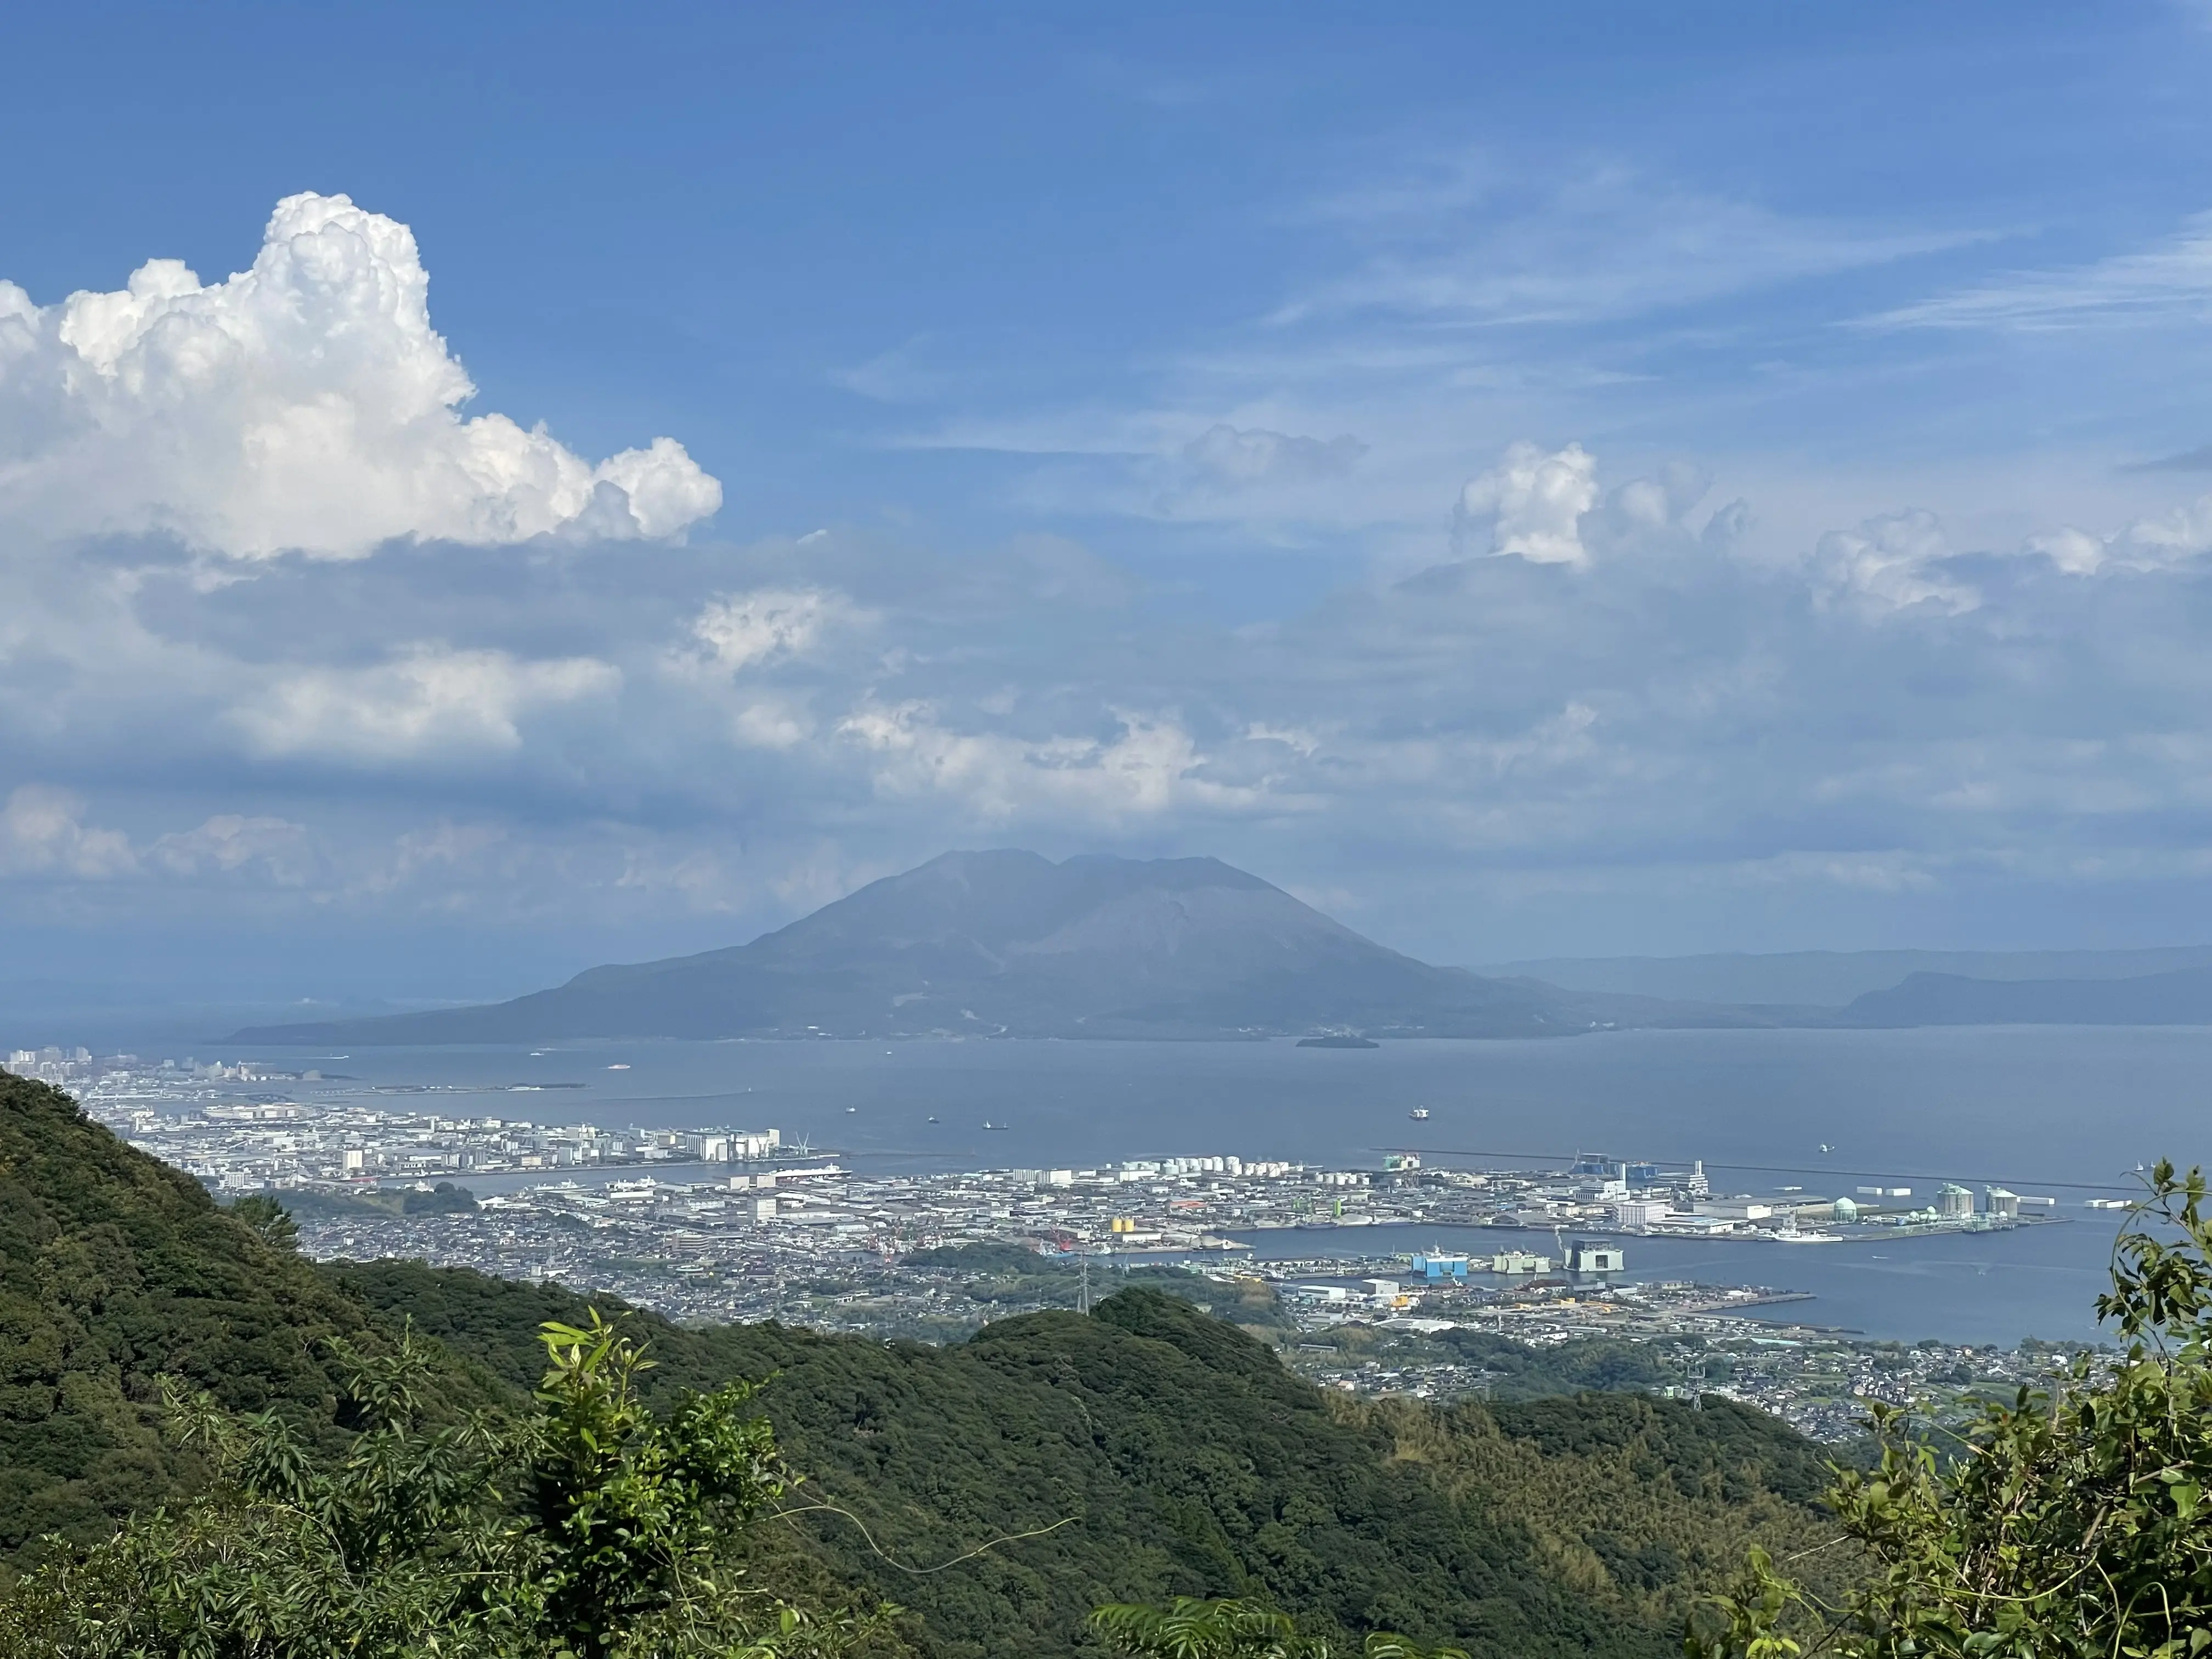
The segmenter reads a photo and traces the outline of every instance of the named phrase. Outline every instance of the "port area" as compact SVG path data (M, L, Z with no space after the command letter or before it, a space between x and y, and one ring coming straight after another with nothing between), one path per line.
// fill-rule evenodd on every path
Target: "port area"
M976 1234L1030 1238L1042 1249L1108 1255L1240 1251L1261 1235L1288 1228L1493 1226L1541 1231L1588 1235L1764 1242L1800 1247L2007 1229L2059 1218L2057 1200L1990 1184L1873 1182L1843 1190L1730 1191L1709 1178L1705 1166L1579 1154L1553 1168L1443 1167L1441 1155L1384 1150L1362 1167L1333 1167L1260 1152L1128 1158L1099 1168L1008 1169L907 1176L849 1168L858 1160L789 1143L776 1127L705 1125L677 1128L544 1121L544 1104L590 1110L573 1085L517 1081L507 1088L519 1115L485 1116L440 1109L441 1085L374 1085L315 1070L285 1072L245 1061L150 1060L49 1049L11 1051L8 1069L70 1088L94 1118L225 1194L276 1188L337 1198L415 1183L467 1185L478 1194L505 1189L519 1202L556 1182L602 1189L633 1178L725 1188L720 1197L690 1195L702 1218L725 1221L735 1192L751 1193L752 1218L819 1227L890 1250ZM777 1205L759 1208L763 1176L781 1189ZM477 1115L487 1087L467 1089ZM582 1199L543 1201L589 1211Z
M959 1341L994 1319L1052 1308L1082 1309L1122 1288L1147 1285L1185 1297L1273 1345L1288 1365L1323 1386L1356 1395L1504 1400L1596 1387L1741 1400L1830 1441L1861 1434L1869 1402L1914 1403L1942 1418L2045 1379L2063 1345L1896 1344L1788 1316L1808 1296L1788 1285L1794 1249L1776 1248L1765 1285L1629 1279L1627 1256L1671 1237L1800 1245L2008 1230L2056 1218L2051 1201L1948 1182L1923 1194L1899 1183L1855 1194L1716 1193L1699 1164L1668 1168L1589 1156L1540 1170L1437 1169L1405 1152L1356 1170L1247 1155L1139 1157L1091 1169L1007 1168L922 1175L866 1170L768 1128L640 1129L441 1112L438 1092L227 1062L148 1062L47 1052L9 1064L75 1091L88 1115L228 1198L273 1191L295 1215L302 1250L319 1259L410 1258L613 1297L687 1323L767 1320L890 1339ZM1358 1250L1364 1227L1428 1249ZM544 1089L518 1083L518 1106Z

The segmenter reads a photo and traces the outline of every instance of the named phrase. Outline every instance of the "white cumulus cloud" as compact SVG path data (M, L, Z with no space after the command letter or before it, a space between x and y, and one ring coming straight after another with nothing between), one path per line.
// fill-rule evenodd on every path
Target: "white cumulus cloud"
M1810 563L1816 602L1822 605L1848 607L1869 614L1883 614L1923 605L1952 616L1978 609L1983 600L1976 589L1946 574L1943 563L1953 553L1934 514L1916 509L1869 520L1856 531L1833 531L1820 538Z
M78 292L42 308L15 284L0 281L0 519L46 538L165 532L201 550L249 559L294 550L328 557L356 557L396 537L490 544L559 532L614 538L672 537L720 507L721 487L668 437L595 463L500 414L462 415L476 388L428 319L427 274L408 227L337 196L295 195L278 204L251 269L210 284L175 259L149 260L116 293Z
M720 596L709 601L695 618L690 630L699 654L692 659L732 674L754 665L806 652L829 626L845 617L851 608L842 594L818 590L765 589L744 593Z
M255 749L265 756L393 761L453 751L507 751L521 746L520 721L533 710L608 696L621 687L622 675L613 665L588 657L526 661L501 650L420 646L390 662L361 669L310 669L277 678L257 698L232 716Z
M34 782L16 787L0 808L0 873L52 875L79 879L104 879L136 873L139 864L125 832L93 826L83 822L88 804L74 792Z
M1117 714L1121 730L1110 742L1063 735L1033 740L1003 732L962 732L945 726L927 702L910 701L897 705L865 704L842 722L838 730L874 756L876 788L888 795L945 794L958 800L969 817L986 822L1006 822L1027 816L1156 817L1180 809L1250 808L1264 804L1264 791L1217 781L1205 775L1209 763L1190 732L1175 720Z
M258 877L281 886L301 887L315 871L316 857L310 833L304 825L272 815L215 814L193 830L160 836L149 852L153 865L172 875L185 878L206 875Z
M1511 445L1498 466L1466 484L1458 504L1457 520L1462 542L1479 526L1489 528L1489 552L1500 556L1518 556L1532 562L1583 565L1589 557L1580 532L1581 519L1597 503L1596 459L1577 443L1549 453L1526 441Z
M2114 532L2101 536L2071 526L2027 541L2027 550L2044 555L2063 571L2079 575L2094 574L2106 568L2139 571L2154 570L2195 558L2212 550L2212 495L2196 499L2160 517L2138 520Z

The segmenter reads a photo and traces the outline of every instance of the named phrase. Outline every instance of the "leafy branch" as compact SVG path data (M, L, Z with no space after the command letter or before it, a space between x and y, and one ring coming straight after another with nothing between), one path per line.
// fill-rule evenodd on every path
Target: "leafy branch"
M1872 1418L1883 1455L1875 1470L1836 1469L1829 1499L1845 1534L1868 1548L1879 1571L1839 1607L1820 1602L1754 1552L1738 1589L1698 1608L1685 1641L1691 1659L1784 1659L1829 1651L1847 1659L2197 1659L2212 1643L2212 1223L2205 1218L2205 1175L2160 1162L2114 1247L2111 1290L2096 1304L2125 1345L2118 1358L2077 1355L2055 1390L2021 1389L2013 1402L1990 1404L1946 1448L1907 1411L1877 1406Z
M0 1659L317 1659L432 1655L462 1659L829 1659L877 1636L896 1609L807 1611L748 1588L729 1562L729 1545L790 1486L766 1422L749 1412L750 1384L680 1395L665 1416L643 1401L636 1383L652 1361L594 1310L586 1326L545 1325L547 1364L531 1415L514 1422L480 1416L434 1428L424 1421L433 1351L409 1330L385 1353L331 1343L357 1430L342 1458L319 1464L276 1412L232 1416L205 1395L165 1390L170 1431L213 1466L215 1490L185 1510L139 1517L105 1544L33 1572L0 1605Z

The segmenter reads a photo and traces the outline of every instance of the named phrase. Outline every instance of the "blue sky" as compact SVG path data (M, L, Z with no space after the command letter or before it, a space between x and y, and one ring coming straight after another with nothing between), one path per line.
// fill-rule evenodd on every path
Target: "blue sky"
M2212 938L2212 712L2203 647L2212 535L2210 10L2012 5L1115 8L78 8L16 21L1 74L0 525L0 923L56 974L429 995L522 988L592 963L727 943L953 845L1220 854L1430 958L1826 946L2138 945Z

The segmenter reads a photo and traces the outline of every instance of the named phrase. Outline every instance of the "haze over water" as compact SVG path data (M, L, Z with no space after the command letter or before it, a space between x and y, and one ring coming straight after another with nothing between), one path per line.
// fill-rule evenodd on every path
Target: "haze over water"
M1877 1177L1925 1193L1943 1178L2056 1195L2067 1224L1993 1235L1824 1246L1643 1239L1630 1243L1632 1276L1755 1283L1817 1293L1790 1314L1880 1336L2012 1342L2025 1335L2092 1337L2114 1218L2081 1207L2087 1183L2125 1194L2136 1162L2212 1158L2202 1098L2212 1031L2192 1028L1990 1028L1911 1030L1630 1032L1547 1042L1406 1042L1365 1052L1299 1049L1289 1042L1153 1044L1024 1042L585 1043L548 1048L358 1048L323 1066L379 1084L459 1085L471 1092L438 1098L455 1113L610 1125L776 1127L865 1170L1100 1164L1143 1155L1226 1153L1374 1169L1386 1147L1543 1156L1583 1151L1667 1161L1705 1158L1717 1191L1845 1193ZM1364 1229L1261 1235L1267 1255L1405 1250L1432 1241ZM312 1053L272 1049L275 1064L315 1065ZM507 1092L532 1084L584 1084L584 1088ZM1771 1165L1803 1173L1763 1173L1727 1165Z

